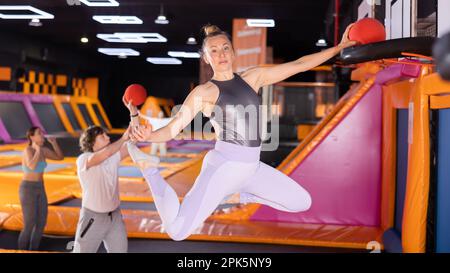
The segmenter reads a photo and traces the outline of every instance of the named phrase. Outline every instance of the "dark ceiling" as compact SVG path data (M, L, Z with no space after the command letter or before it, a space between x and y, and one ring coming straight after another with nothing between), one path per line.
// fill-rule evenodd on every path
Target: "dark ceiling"
M186 41L190 33L197 37L197 41L201 39L200 28L207 23L216 24L224 30L232 32L232 18L271 18L275 20L277 27L268 29L268 46L274 46L274 57L288 60L317 49L315 43L319 37L325 33L325 19L330 0L232 0L226 1L188 0L164 0L160 1L142 0L118 0L120 7L91 7L84 5L68 5L77 0L0 0L0 5L31 5L50 13L56 17L52 20L41 20L44 26L38 27L32 27L28 25L29 20L0 20L0 31L10 32L68 47L75 50L87 51L91 54L101 54L96 52L98 47L129 47L140 51L141 56L132 58L139 59L145 62L145 58L151 56L167 57L167 50L197 50L198 46L186 46ZM115 32L157 32L169 39L167 43L126 44L118 43L109 43L95 37L97 33L112 33ZM92 19L92 15L135 15L145 22L141 25L114 25L100 24ZM153 22L160 11L160 4L164 4L164 11L171 22L167 25L158 25ZM79 39L83 36L87 36L90 40L88 44L82 44ZM192 62L197 60L186 60Z

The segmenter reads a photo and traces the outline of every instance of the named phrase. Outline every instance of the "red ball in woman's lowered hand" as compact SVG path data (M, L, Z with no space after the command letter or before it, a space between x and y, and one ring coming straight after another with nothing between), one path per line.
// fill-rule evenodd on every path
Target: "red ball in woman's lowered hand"
M129 102L131 99L133 106L138 106L142 104L146 101L147 95L146 89L141 85L139 84L131 84L126 88L124 96L126 101Z

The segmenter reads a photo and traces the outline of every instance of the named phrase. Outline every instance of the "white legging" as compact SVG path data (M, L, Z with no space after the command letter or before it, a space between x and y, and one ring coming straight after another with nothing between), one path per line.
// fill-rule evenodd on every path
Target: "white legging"
M151 190L155 204L161 218L164 229L172 239L177 241L185 239L194 232L217 207L225 199L238 191L241 195L241 203L258 203L267 205L279 210L290 212L299 212L308 210L311 205L311 198L308 192L295 181L281 172L266 164L259 161L260 147L247 147L221 141L217 141L214 149L208 152L203 161L201 171L190 191L186 195L180 206L177 194L173 189L161 176L156 168L150 168L143 171L143 175Z

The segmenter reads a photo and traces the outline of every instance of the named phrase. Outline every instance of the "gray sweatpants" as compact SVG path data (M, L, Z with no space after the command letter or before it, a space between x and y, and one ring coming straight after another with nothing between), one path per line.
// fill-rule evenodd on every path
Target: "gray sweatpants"
M24 224L23 229L19 235L18 244L19 249L24 250L37 250L39 246L47 220L48 206L46 193L44 187L43 181L36 182L23 180L21 183L19 189L19 195L23 216L23 222Z
M109 213L98 213L83 207L80 209L80 215L77 228L73 252L76 253L96 253L101 243L103 242L106 250L110 253L126 253L128 248L127 234L124 222L119 208Z

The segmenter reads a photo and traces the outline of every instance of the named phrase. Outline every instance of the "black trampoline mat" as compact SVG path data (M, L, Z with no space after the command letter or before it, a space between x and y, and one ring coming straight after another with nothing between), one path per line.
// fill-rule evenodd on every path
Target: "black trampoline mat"
M77 157L82 154L82 153L79 146L79 137L68 136L64 136L64 134L57 134L59 135L55 135L55 136L60 147L65 157ZM117 141L121 136L120 134L108 134L110 137L110 141L113 142ZM51 148L50 144L47 141L45 145Z
M95 125L89 114L87 107L85 104L77 104L78 107L83 117L83 118L89 127L90 126Z
M25 139L27 130L32 127L32 123L23 103L19 101L20 102L12 101L0 101L0 117L5 127L12 139Z
M93 109L100 123L103 128L108 128L108 127L105 121L102 116L98 105L96 104L92 104Z
M81 130L81 127L70 104L68 103L62 103L63 108L66 114L68 119L72 126L75 131Z
M73 137L69 136L65 137L61 136L57 136L57 142L59 145L65 157L76 157L80 155L82 153L79 146L79 138L77 137ZM46 142L46 146L47 144L50 149L50 144Z
M120 208L120 209L127 210L137 210L156 211L156 207L154 203L152 202L137 202L121 201ZM55 204L54 205L54 206L75 207L81 207L82 200L78 198L74 198ZM218 206L217 210L225 209L230 208L236 206L233 204L222 204Z
M51 103L33 103L33 107L37 114L41 123L43 126L46 132L52 134L66 131L65 127L61 121L59 116L53 104Z
M206 241L192 241L188 240L180 241L153 239L128 238L128 252L131 253L219 253L309 253L367 253L368 250L357 249L339 248L313 247L289 245L264 244L252 243L238 243L228 242ZM44 235L41 242L40 247L40 251L47 251L70 252L67 246L75 239L70 236L54 236ZM17 241L19 236L19 232L2 230L0 233L0 248L5 249L17 249ZM105 253L106 251L102 243L99 249L98 253Z

